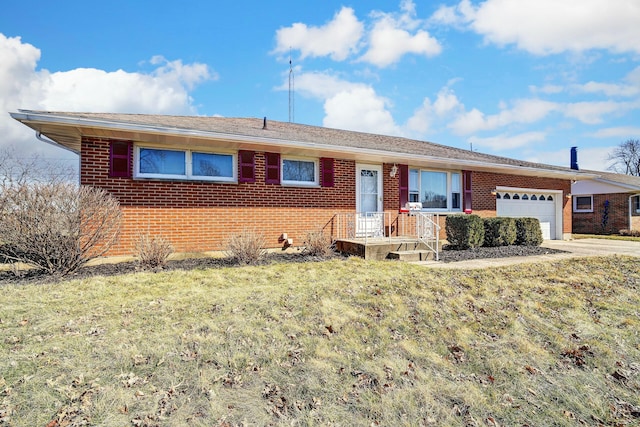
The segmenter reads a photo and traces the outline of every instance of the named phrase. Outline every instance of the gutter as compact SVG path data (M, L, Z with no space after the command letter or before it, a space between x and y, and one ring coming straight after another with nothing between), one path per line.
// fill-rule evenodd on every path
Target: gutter
M74 154L78 155L78 185L82 184L81 183L81 178L80 180L81 172L81 161L80 154L69 148L54 141L47 138L45 139L41 133L42 132L36 131L36 138L41 141L59 148L61 148L68 151L73 153Z
M36 138L41 141L59 148L66 150L75 154L79 154L73 150L68 147L67 147L52 140L47 138L47 139L44 138L40 131L36 131Z
M41 113L28 110L19 110L18 113L9 113L11 117L19 121L57 124L75 126L89 126L108 129L124 130L134 132L150 132L163 134L207 138L217 138L249 145L259 143L276 144L282 147L327 151L357 155L369 155L384 158L389 162L405 162L409 160L426 162L438 165L446 165L454 163L462 168L474 168L487 170L498 168L515 172L526 172L532 176L543 173L574 180L597 178L601 175L590 173L539 168L524 166L519 166L475 160L464 160L394 152L363 148L354 148L310 142L295 141L255 136L233 134L177 128L171 128L140 124L134 124L82 118L70 118L52 115L56 113ZM53 143L57 146L61 144Z

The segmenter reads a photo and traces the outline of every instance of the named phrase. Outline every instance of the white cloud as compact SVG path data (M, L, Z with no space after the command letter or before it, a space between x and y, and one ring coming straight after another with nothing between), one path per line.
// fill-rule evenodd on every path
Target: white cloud
M308 72L306 73L301 73L296 76L295 84L296 92L308 96L323 100L331 97L341 92L351 90L356 87L369 87L363 83L354 83L347 81L327 72ZM277 88L281 90L288 90L286 83Z
M327 127L345 129L379 134L398 135L402 133L400 129L395 123L391 114L388 110L388 100L376 94L373 88L357 86L349 90L342 91L327 99L324 104L325 115L322 125Z
M370 13L370 28L365 32L365 24L356 17L353 9L349 7L342 7L329 22L321 26L311 26L299 22L276 31L276 46L272 53L279 54L287 54L292 50L300 51L301 60L310 57L329 57L335 61L343 61L360 53L362 49L366 49L365 53L359 57L357 61L370 63L381 68L397 63L405 54L414 54L429 57L437 55L443 50L440 43L425 30L421 28L426 22L416 18L416 9L413 0L402 0L399 12L389 13L374 11Z
M364 26L356 17L352 8L343 7L331 20L321 27L308 26L303 23L295 23L291 26L279 29L276 33L276 47L273 53L288 53L290 49L300 50L302 58L329 56L336 61L343 61L351 54L356 52L364 31Z
M127 72L122 70L107 72L103 70L84 68L55 72L36 69L40 56L40 50L29 44L23 43L19 37L9 38L0 33L0 111L15 111L22 108L65 111L142 113L163 114L195 114L196 110L189 92L197 85L205 81L218 78L206 64L183 64L180 60L168 61L160 56L152 58L151 63L157 66L151 73ZM21 152L61 153L35 140L33 132L4 113L0 117L0 133L3 137L0 144L19 146Z
M457 27L463 27L473 20L475 13L475 9L469 0L463 0L455 6L440 6L433 15L429 18L429 22L433 24L439 24Z
M611 162L608 159L609 153L616 147L593 147L583 148L578 145L578 165L580 170L585 170L606 171ZM526 157L525 160L533 162L556 165L566 167L570 167L570 150L568 148L563 150L547 151L536 151L535 154Z
M330 73L312 72L300 74L296 79L296 91L300 94L313 97L323 101L325 114L323 125L328 127L335 128L391 135L401 135L401 129L395 123L389 110L390 104L389 100L377 94L373 88L367 84L350 82ZM284 85L277 89L286 90Z
M628 126L623 127L616 127L604 128L592 133L588 136L595 138L609 138L632 139L638 139L640 136L640 127Z
M375 22L368 36L368 51L358 60L370 63L382 68L396 63L406 54L410 53L429 57L441 54L442 48L438 41L426 31L421 29L415 30L422 23L415 16L415 3L406 0L401 4L402 11L400 15L391 13L373 12Z
M540 87L533 85L529 86L529 90L533 93L535 94L539 93L546 94L556 94L561 93L566 89L562 86L558 85L552 85L548 84Z
M436 100L432 103L429 98L425 98L422 105L414 111L414 113L407 122L406 127L410 133L416 133L420 135L425 135L430 131L434 121L440 121L453 114L464 109L464 107L460 102L454 92L447 85L441 89L437 95Z
M479 131L494 130L498 128L505 127L515 123L534 123L544 118L550 113L559 108L558 104L551 102L538 99L521 99L514 101L512 108L504 108L497 114L488 116L475 108L470 111L460 114L449 126L456 134L465 135Z
M602 123L604 119L603 116L624 110L626 110L631 105L624 103L620 103L612 101L604 101L600 102L585 102L569 103L564 106L564 112L567 117L577 119L583 123L592 125Z
M139 113L149 112L165 114L196 114L193 101L188 91L198 84L213 77L205 64L183 64L179 61L167 61L149 74L132 73L121 70L111 72L95 69L82 68L49 74L49 83L43 92L42 99L43 108L57 110L90 111L96 112L101 111Z
M527 146L534 142L544 141L546 136L545 132L529 132L516 135L510 135L502 134L490 137L484 137L484 138L473 136L468 139L469 142L477 146L488 147L496 151L504 151Z
M460 2L457 7L440 8L431 20L452 25L468 24L469 28L484 36L485 41L501 46L513 44L520 49L539 55L555 54L565 52L582 52L594 49L603 49L618 53L640 53L640 45L636 42L640 37L640 2L633 0L582 0L578 3L574 0L487 0L475 7L467 0Z
M640 95L640 68L639 66L626 75L622 82L616 83L608 83L591 81L585 84L579 85L572 85L571 89L578 92L595 94L600 93L612 97L635 97Z

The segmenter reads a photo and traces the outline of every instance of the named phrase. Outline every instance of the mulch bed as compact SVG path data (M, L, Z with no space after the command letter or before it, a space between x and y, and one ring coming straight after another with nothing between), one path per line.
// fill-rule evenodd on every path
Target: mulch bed
M560 253L566 253L566 251L536 246L522 246L512 245L514 246L490 247L481 247L464 250L454 250L450 249L445 246L439 255L440 261L447 263L454 262L478 259L496 258L500 258L522 256L533 256Z
M62 277L50 276L36 270L22 271L19 277L10 271L0 271L0 285L5 284L49 283L63 280L84 279L96 276L111 276L144 271L137 262L124 262L113 264L105 264L83 267L72 274ZM445 263L486 258L498 258L518 256L531 256L558 253L562 253L563 251L547 248L531 246L511 246L488 248L483 247L465 250L450 250L445 247L440 253L440 261ZM168 261L165 267L155 271L187 270L241 266L235 260L228 258L191 258L182 260ZM289 253L285 254L271 253L259 265L266 265L279 262L316 262L326 260L327 258L309 256L302 253Z

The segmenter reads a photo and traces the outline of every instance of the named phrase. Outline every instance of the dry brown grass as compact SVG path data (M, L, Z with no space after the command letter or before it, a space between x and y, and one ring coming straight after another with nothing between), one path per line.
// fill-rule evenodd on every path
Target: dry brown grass
M490 270L444 271L393 262L369 262L359 259L333 260L326 262L136 274L47 285L3 286L0 310L0 426L48 425L156 426L325 425L436 425L602 425L633 426L640 420L640 339L640 269L637 258L612 257L525 265Z

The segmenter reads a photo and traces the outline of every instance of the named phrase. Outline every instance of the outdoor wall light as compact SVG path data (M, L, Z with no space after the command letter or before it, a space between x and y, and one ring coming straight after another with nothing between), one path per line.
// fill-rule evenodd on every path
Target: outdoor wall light
M395 177L398 171L398 168L396 164L394 164L390 171L390 177Z
M497 196L497 189L493 189L492 191L491 189L491 194L495 196L496 194Z
M565 197L568 199L571 199L572 198L572 194L571 193L567 193Z

